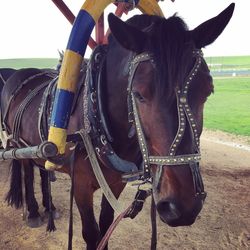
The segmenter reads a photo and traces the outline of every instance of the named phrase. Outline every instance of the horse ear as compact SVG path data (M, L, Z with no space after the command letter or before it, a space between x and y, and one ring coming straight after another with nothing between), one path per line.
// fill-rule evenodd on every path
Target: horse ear
M230 20L232 16L234 9L235 5L236 4L232 3L223 11L220 14L213 18L203 23L190 32L197 48L201 48L213 43L222 32Z
M142 31L124 22L117 17L113 14L111 12L108 17L109 26L111 31L113 35L120 45L126 49L130 50L137 53L141 53L143 50L145 46L147 39L147 35Z

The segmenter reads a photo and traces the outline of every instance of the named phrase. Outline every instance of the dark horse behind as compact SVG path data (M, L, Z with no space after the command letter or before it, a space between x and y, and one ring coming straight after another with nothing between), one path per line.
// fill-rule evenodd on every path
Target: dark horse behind
M139 178L152 181L152 188L157 211L162 221L171 226L183 226L190 225L194 222L202 208L205 197L205 193L199 169L200 152L199 141L203 125L203 108L208 96L213 92L213 85L209 70L200 49L212 43L221 33L231 18L234 8L233 3L217 16L203 23L193 30L189 30L183 20L177 16L173 16L167 19L157 16L143 15L134 16L125 23L112 15L109 16L109 24L112 32L105 50L106 55L101 74L102 82L102 107L111 137L109 143L114 151L120 158L138 165ZM33 69L26 69L15 72L7 81L2 90L1 105L5 128L8 134L12 136L12 145L20 146L37 145L47 138L50 113L53 102L53 77L49 74ZM113 220L114 212L104 195L102 199L99 226L95 220L93 208L93 194L99 187L84 146L80 144L76 149L74 155L74 197L82 219L82 235L87 244L87 249L95 249L100 239L105 233ZM84 112L84 101L86 85L79 87L68 128L68 134L73 134L85 127L87 119L90 123L90 130L94 129L91 119L91 114ZM122 173L106 165L102 158L105 153L96 149L103 173L114 195L118 198L125 186L122 180ZM71 174L69 163L65 162L59 171ZM85 73L85 67L82 71L80 86L84 85ZM90 101L95 102L96 95L91 95ZM36 164L43 165L43 160Z
M5 198L8 204L17 208L22 207L23 203L23 190L25 194L25 201L27 206L28 214L26 220L27 225L32 228L41 226L43 222L42 217L39 212L39 207L35 197L34 186L34 169L35 163L30 159L19 161L14 159L10 161L11 181L10 189ZM45 216L47 217L49 213L50 207L50 201L49 203L50 196L48 186L49 177L48 173L45 169L40 167L39 169L41 180L42 202L45 209ZM0 68L0 93L4 86L7 81L17 70L12 68ZM2 148L6 148L7 136L5 132L2 127L2 123L0 123L1 139ZM52 202L51 207L53 214L54 218L59 218L58 212L56 212L55 207ZM52 73L57 74L56 70L46 69L42 69L48 73ZM23 173L22 172L22 166L24 166ZM24 178L24 181L22 181L22 174ZM54 181L56 176L51 176L54 177ZM49 179L52 180L52 178ZM24 187L21 186L24 185Z

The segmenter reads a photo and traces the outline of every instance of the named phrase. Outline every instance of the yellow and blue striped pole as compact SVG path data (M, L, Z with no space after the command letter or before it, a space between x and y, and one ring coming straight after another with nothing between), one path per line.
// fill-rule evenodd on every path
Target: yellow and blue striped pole
M67 130L74 95L76 88L81 65L91 33L97 21L100 17L106 7L111 3L117 2L114 0L86 0L80 10L74 22L68 42L63 61L59 77L55 100L53 106L51 121L49 132L48 141L53 142L58 147L58 151L61 155L65 153ZM156 0L135 0L136 5L143 13L152 14L163 16L163 14ZM45 168L48 170L52 170L56 168L56 165L46 160ZM126 3L128 0L124 0Z

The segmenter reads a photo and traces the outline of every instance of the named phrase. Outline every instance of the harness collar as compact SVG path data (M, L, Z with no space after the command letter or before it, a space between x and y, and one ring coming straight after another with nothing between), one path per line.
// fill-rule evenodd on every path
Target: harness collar
M108 121L106 118L107 113L103 104L103 98L102 94L104 86L102 85L104 84L102 75L105 63L107 47L103 45L96 47L92 54L89 62L88 63L83 97L84 128L86 132L90 135L91 140L96 153L100 161L106 166L125 175L124 180L128 181L131 180L138 179L140 173L140 167L137 167L135 163L122 159L116 154L111 145L113 139L111 131L109 130Z

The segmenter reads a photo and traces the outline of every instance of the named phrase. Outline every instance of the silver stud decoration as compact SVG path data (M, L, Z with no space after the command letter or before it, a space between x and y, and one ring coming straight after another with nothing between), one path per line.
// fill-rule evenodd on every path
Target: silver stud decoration
M201 158L200 154L196 154L194 155L183 155L163 157L155 156L149 156L149 163L159 165L183 165L189 163L190 161L195 162L197 162L201 160Z
M185 96L181 96L180 99L180 103L186 103L187 101L187 100ZM182 105L179 105L179 107L182 107Z
M139 145L141 150L144 163L144 173L150 173L150 164L153 164L161 166L166 165L183 165L188 164L191 162L196 162L200 161L201 157L199 153L199 139L197 127L196 123L191 110L189 106L187 96L189 87L193 79L196 75L201 64L202 52L199 50L194 50L193 55L197 58L194 66L187 78L184 85L183 85L182 89L176 89L177 107L179 124L177 133L170 148L168 156L160 157L162 156L149 156L146 142L142 128L136 104L135 99L131 90L132 88L132 83L135 72L140 62L149 61L155 66L152 55L148 53L143 53L134 57L130 65L129 74L129 84L128 86L129 100L131 103L133 109L134 121L138 138ZM192 136L196 146L198 154L182 155L175 155L178 147L181 142L187 125L191 128Z

